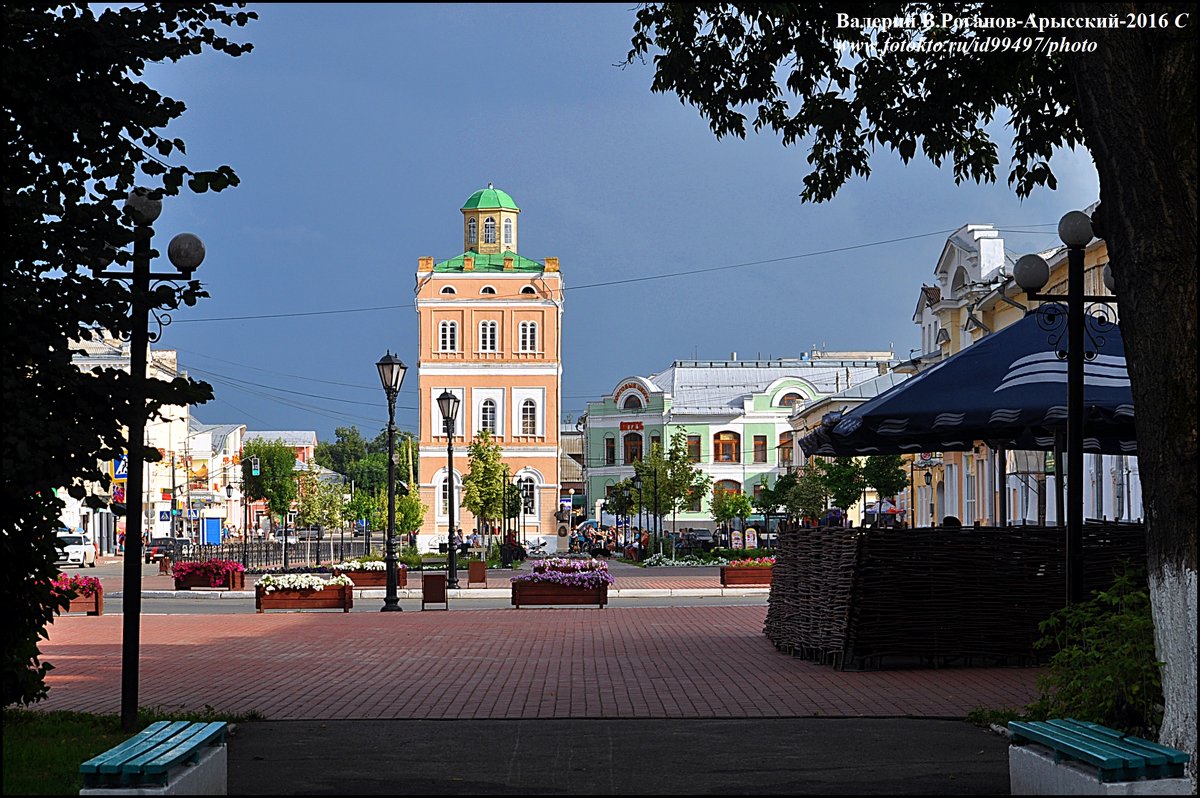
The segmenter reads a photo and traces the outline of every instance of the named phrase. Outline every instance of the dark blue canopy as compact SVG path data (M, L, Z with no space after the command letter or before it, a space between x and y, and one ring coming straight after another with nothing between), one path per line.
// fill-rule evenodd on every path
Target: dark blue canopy
M1066 316L1061 304L1041 305L1021 320L990 335L847 413L827 415L820 428L801 439L800 446L809 455L847 455L970 450L977 440L1008 449L1047 450L1054 448L1055 433L1066 429L1067 412ZM1133 401L1126 366L1123 342L1118 327L1101 317L1089 315L1085 337L1084 450L1118 454L1136 454Z

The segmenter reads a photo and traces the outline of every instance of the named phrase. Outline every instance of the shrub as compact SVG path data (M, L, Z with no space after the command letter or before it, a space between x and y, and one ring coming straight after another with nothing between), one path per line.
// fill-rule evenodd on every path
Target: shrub
M211 559L203 562L177 562L172 567L172 576L176 579L182 579L192 575L199 575L207 579L210 586L219 587L227 583L232 573L246 571L241 563L228 560Z
M1130 734L1156 739L1163 711L1160 663L1155 658L1154 630L1149 597L1142 573L1131 571L1126 564L1108 591L1095 591L1093 600L1065 607L1038 626L1044 636L1034 646L1053 651L1047 674L1038 679L1040 698L1028 708L1032 719L1070 717L1095 722Z

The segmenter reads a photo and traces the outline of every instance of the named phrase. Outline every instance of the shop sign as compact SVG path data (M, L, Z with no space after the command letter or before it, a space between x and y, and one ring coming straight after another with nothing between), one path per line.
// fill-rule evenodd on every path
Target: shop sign
M620 431L632 431L630 430L638 431L643 430L644 427L643 422L620 422Z

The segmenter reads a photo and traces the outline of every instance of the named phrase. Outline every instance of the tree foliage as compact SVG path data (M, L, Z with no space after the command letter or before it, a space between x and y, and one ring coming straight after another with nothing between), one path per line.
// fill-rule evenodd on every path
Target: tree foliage
M866 485L874 489L880 500L894 497L905 489L908 485L908 477L903 468L903 458L899 455L872 455L867 457L863 464L862 471Z
M318 442L314 454L314 458L318 464L348 477L351 465L367 456L367 442L356 426L335 428L335 442Z
M329 529L340 528L346 514L345 488L339 483L321 480L315 471L307 468L297 473L297 525L301 527L320 527Z
M296 458L294 449L280 440L271 441L253 440L244 444L241 462L244 494L252 501L265 501L272 518L272 524L286 515L297 495ZM253 461L256 457L259 462L259 476L253 475Z
M838 457L825 460L816 460L815 470L820 476L834 506L846 510L861 500L866 484L861 463L854 457Z
M40 661L38 642L60 605L48 585L56 570L55 530L64 504L53 492L65 487L75 499L84 498L86 481L109 485L98 464L130 448L121 431L129 412L129 373L110 369L84 373L72 363L71 349L96 329L128 336L130 288L124 282L93 277L87 267L108 263L127 264L134 230L122 213L122 201L136 184L171 197L186 183L192 191L220 190L238 183L230 166L198 171L182 163L186 143L168 135L165 128L185 111L183 103L158 93L141 79L145 66L213 50L236 56L251 49L217 34L224 28L242 26L257 15L214 5L149 4L105 8L82 3L52 5L8 3L0 9L4 79L0 81L1 125L5 142L2 199L5 236L0 296L5 352L0 383L6 413L2 444L3 500L7 518L0 540L3 602L7 610L3 651L3 704L30 703L45 697L47 664ZM212 396L209 386L182 378L172 381L146 380L147 409L201 402ZM192 303L206 294L195 280L178 289L165 286L154 289L150 302L166 309ZM132 467L159 456L139 445L129 451Z
M484 522L490 528L504 516L504 493L507 482L505 477L506 471L500 448L487 430L481 430L468 446L469 471L463 478L463 489L462 506Z
M794 485L787 493L785 504L790 515L794 517L816 521L824 515L829 508L830 493L822 474L815 468L807 468L805 472L797 477Z

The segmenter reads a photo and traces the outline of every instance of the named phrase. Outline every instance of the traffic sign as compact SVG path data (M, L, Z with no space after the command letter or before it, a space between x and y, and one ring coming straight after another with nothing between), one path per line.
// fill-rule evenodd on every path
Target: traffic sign
M160 510L158 514L159 521L169 521L171 516L171 511L167 510Z
M128 478L128 459L127 455L121 455L112 461L112 476L115 481L126 481Z
M197 519L200 517L200 513L199 509L190 509L186 512L188 513L187 517L190 519Z

